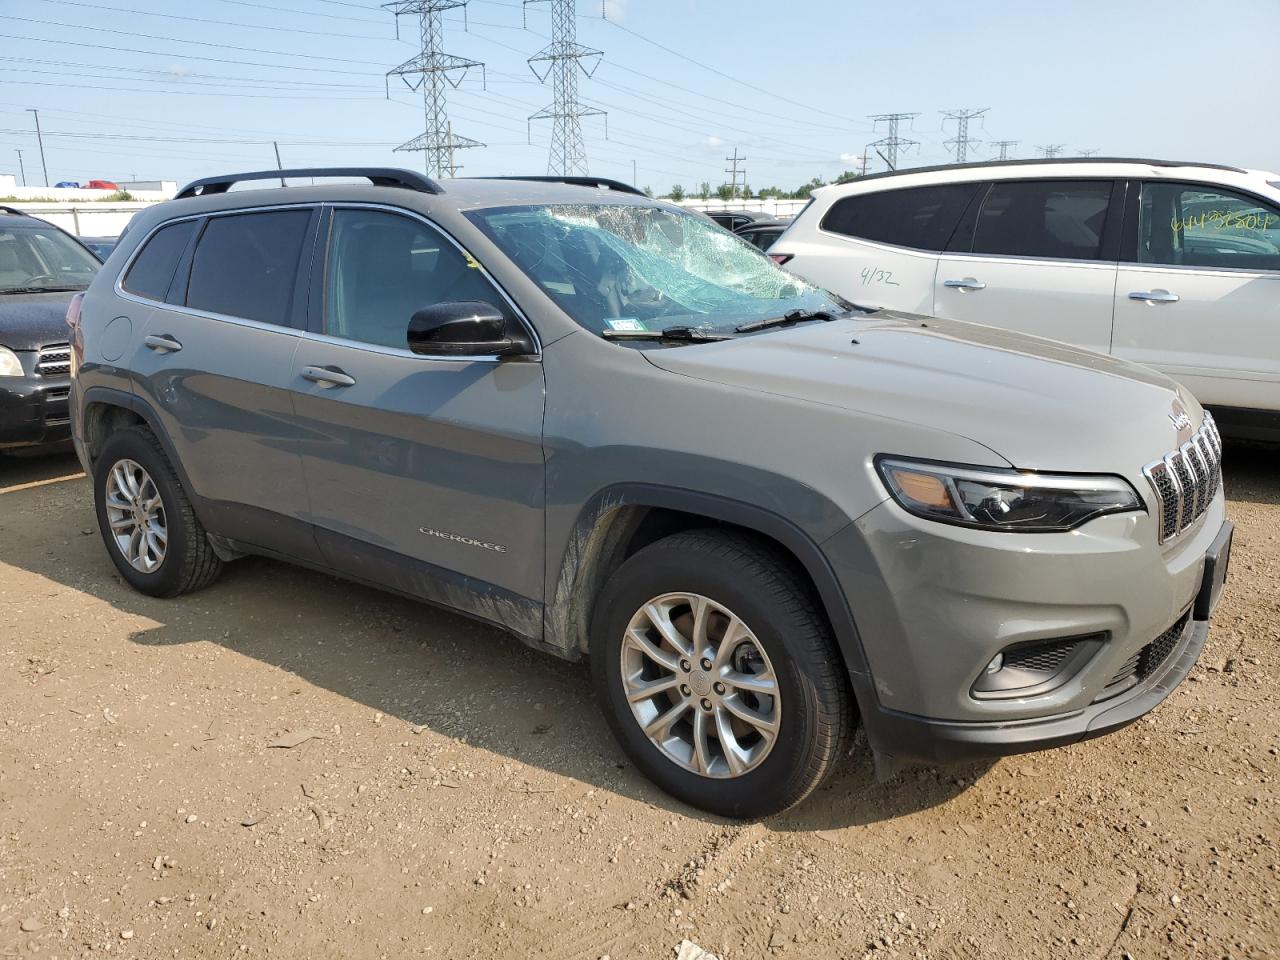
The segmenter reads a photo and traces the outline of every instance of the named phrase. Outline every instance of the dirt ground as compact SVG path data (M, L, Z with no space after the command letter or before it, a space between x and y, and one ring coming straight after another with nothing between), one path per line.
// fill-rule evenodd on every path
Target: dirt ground
M728 960L765 957L1264 958L1280 957L1280 644L1280 456L1260 449L1227 449L1227 490L1237 531L1231 581L1196 672L1150 717L1106 739L977 767L913 770L879 786L860 744L836 777L797 811L757 824L723 822L668 800L627 765L594 707L586 670L531 652L493 630L431 608L262 559L236 562L210 590L171 602L136 595L115 574L94 526L90 489L71 456L0 462L0 957L397 958L673 958L685 939Z

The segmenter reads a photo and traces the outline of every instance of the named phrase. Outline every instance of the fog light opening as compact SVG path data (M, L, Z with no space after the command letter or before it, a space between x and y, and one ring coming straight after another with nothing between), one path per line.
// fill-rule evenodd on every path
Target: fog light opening
M985 673L989 674L993 674L1001 670L1004 664L1004 653L1002 652L996 655L988 664L985 669Z

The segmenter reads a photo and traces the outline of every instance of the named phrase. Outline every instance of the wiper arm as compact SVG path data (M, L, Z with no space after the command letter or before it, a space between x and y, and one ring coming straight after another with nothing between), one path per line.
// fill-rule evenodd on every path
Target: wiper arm
M0 288L0 294L22 294L46 292L70 292L83 290L88 288L77 285L75 286L30 286L20 287Z
M674 326L659 330L620 330L606 329L600 334L604 338L610 340L652 341L663 342L711 342L732 339L732 334L717 333L705 329L686 326Z
M763 319L743 324L734 328L736 333L748 333L779 326L788 325L813 320L832 321L837 319L837 315L829 311L816 311L794 310L782 316Z

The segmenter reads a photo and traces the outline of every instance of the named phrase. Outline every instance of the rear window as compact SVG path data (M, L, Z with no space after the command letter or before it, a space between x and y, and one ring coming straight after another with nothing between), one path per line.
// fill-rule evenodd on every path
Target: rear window
M1112 192L1112 181L1046 181L998 181L993 184L979 214L972 247L972 253L1064 259L1092 260L1099 258L1103 231Z
M188 220L164 226L150 238L134 261L123 281L123 288L130 293L153 300L163 301L173 278L178 263L198 224L198 220Z
M297 266L311 215L310 210L283 210L215 217L209 221L195 251L186 300L187 306L195 309L279 325L288 325Z
M977 182L916 187L849 196L837 201L822 219L821 229L854 238L930 251L942 251L965 209L979 187Z

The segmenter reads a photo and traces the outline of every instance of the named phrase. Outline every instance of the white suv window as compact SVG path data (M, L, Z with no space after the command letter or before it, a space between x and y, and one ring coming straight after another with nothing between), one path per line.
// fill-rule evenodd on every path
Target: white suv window
M852 195L836 201L821 221L821 229L853 238L935 252L944 248L969 202L979 187L976 182L915 187Z
M1139 216L1138 259L1139 263L1200 267L1280 271L1280 210L1254 198L1216 187L1175 183L1149 182L1143 184Z
M985 200L976 225L972 253L1077 260L1094 260L1100 257L1103 231L1113 187L1112 181L995 181Z

